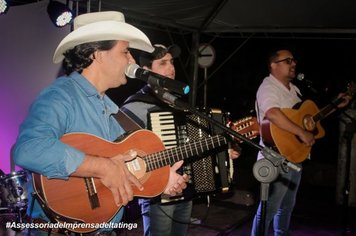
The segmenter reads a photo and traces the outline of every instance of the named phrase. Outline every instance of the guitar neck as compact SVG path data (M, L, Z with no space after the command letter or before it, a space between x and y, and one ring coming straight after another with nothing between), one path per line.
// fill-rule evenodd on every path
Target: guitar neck
M151 171L171 164L184 159L194 156L199 155L207 151L221 146L227 144L226 139L221 136L217 135L197 141L188 143L188 144L172 148L170 148L160 152L147 155L144 159L145 163L146 163L147 171Z
M317 114L313 116L313 120L316 122L319 121L324 118L331 114L331 113L337 109L337 105L339 105L343 100L343 98L341 97L339 98L337 98L332 101L331 102L331 103L320 110Z
M317 114L313 116L314 121L316 122L322 119L330 114L338 108L337 106L344 101L344 97L347 96L348 96L352 97L354 94L356 90L356 87L354 83L349 83L348 86L347 90L344 94L343 96L336 98L333 100L332 100L330 104L325 107Z

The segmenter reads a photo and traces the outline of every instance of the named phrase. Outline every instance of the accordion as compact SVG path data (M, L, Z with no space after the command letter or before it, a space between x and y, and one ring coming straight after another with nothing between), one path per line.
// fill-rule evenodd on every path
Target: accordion
M187 187L180 196L166 198L162 198L162 203L169 202L176 200L187 200L199 196L219 192L225 192L229 190L232 178L230 174L230 164L226 146L216 150L209 151L206 156L197 157L193 157L185 160L181 170L181 174L186 174L190 176L190 180ZM184 112L165 112L157 111L148 113L148 128L161 138L163 143L167 149L173 147L185 144L190 141L194 141L218 134L223 132L219 129L214 127L205 120L193 114L188 114ZM227 115L218 110L212 110L207 112L209 116L225 125Z

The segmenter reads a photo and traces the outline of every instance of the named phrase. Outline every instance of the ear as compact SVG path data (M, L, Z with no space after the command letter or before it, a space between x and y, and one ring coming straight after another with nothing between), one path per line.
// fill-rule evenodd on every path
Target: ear
M272 61L269 65L270 71L274 70L276 68L277 64L276 63L272 63Z
M99 50L95 51L92 55L92 59L95 60L100 63L101 61L102 63L103 55L103 51L100 51Z

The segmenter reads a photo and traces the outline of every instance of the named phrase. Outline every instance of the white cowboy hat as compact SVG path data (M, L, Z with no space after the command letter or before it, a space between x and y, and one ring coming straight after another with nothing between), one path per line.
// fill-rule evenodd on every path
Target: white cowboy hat
M154 50L148 37L139 29L129 24L125 23L124 15L120 12L112 11L102 12L88 13L80 15L74 19L74 30L65 37L60 43L55 51L53 58L53 63L60 63L64 58L63 54L69 49L71 49L78 45L85 43L108 40L123 40L129 42L129 47L149 52Z

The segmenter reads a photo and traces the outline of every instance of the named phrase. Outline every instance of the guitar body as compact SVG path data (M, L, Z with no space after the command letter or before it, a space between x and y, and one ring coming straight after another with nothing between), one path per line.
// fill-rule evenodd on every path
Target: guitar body
M226 138L218 135L195 141L191 140L187 144L166 149L158 136L149 130L138 130L127 136L122 141L114 142L107 141L94 135L83 133L72 133L64 135L61 139L62 142L87 154L87 155L110 158L118 154L126 154L131 150L135 150L138 154L136 158L125 162L129 171L138 178L144 187L143 191L138 190L136 186L132 185L134 196L145 197L153 197L162 193L167 185L169 178L170 165L178 161L195 156L199 156L207 151L227 144ZM33 173L33 184L40 203L44 211L55 220L62 223L78 223L97 224L109 222L114 217L121 207L116 205L111 192L107 187L103 185L99 179L89 177L85 178L79 177L70 177L66 180L60 179L49 179L42 175ZM244 119L244 121L238 122L234 128L246 137L254 137L258 134L258 130L252 130L248 128L254 123ZM94 227L80 228L67 228L73 232L84 233L95 231Z
M280 154L284 156L288 161L295 163L299 163L305 160L308 156L311 150L311 147L305 145L298 137L291 133L280 128L266 120L264 120L261 125L261 134L265 143L272 146L276 146ZM298 109L285 108L281 109L284 114L292 121L301 127L305 128L304 124L304 120L306 117L310 117L318 113L319 110L315 103L309 100L305 100ZM315 139L321 138L325 135L325 131L321 126L318 120L315 125L315 129L311 131L314 135Z
M110 221L121 208L115 204L111 191L102 184L100 180L93 178L94 183L100 206L92 209L88 196L87 187L83 178L71 177L67 180L57 179L50 179L38 174L33 174L34 187L43 201L46 202L49 209L53 214L55 219L60 222L70 222L101 223ZM107 141L96 136L83 133L74 133L62 136L61 141L87 154L95 156L112 157L118 154L124 154L129 152L129 150L136 150L139 156L143 157L148 154L154 153L165 149L160 139L153 132L146 130L140 130L131 134L122 141L116 143ZM135 174L133 170L129 170L140 180L144 187L143 191L139 190L133 185L134 196L151 197L161 194L168 182L169 176L169 165L146 173L144 165ZM92 228L77 228L75 229L69 229L77 232L84 233L96 230ZM59 219L67 219L63 221Z

